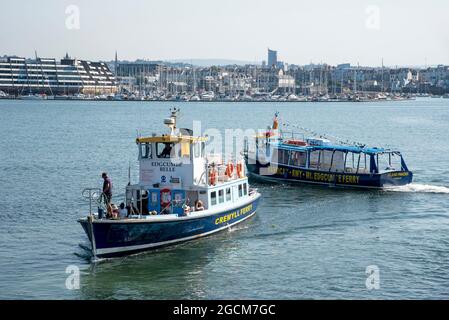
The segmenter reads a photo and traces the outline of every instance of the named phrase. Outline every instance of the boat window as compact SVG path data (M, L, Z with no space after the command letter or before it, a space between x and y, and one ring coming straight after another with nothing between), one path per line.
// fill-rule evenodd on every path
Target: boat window
M239 197L242 197L243 195L242 184L239 184L238 187L238 193Z
M319 151L312 151L310 154L310 159L309 168L314 169L318 169L320 166L321 155L321 151L317 150Z
M171 151L174 151L174 144L172 143L157 143L156 145L156 149L157 157L160 158L168 158L172 157L173 152Z
M140 144L141 150L141 158L146 159L151 159L152 157L152 145L148 143L143 143L145 144Z
M383 153L385 154L380 154L378 159L378 168L380 172L397 171L401 171L402 167L401 161L401 157L398 155L394 153Z
M331 156L331 160L329 161L333 162L329 164L331 167L331 171L340 172L344 172L345 168L345 159L346 155L345 152L341 151L335 151L332 158L332 154Z
M291 154L290 161L290 165L301 167L305 167L306 165L306 152L296 151L292 151Z
M205 156L205 142L201 142L201 157L204 158Z
M265 154L268 158L269 156L269 154L267 154L265 148L263 149L260 147L256 147L258 154L258 160L260 161L264 159L265 159ZM275 148L272 148L271 153L271 161L274 162L278 162L279 158L279 149ZM262 156L263 154L263 158Z
M246 182L244 185L243 183L243 192L245 196L248 194L248 187Z
M218 191L219 199L219 203L223 203L224 201L224 190L222 189Z
M291 153L287 150L283 150L282 149L278 150L278 163L283 164L288 164L289 160L289 153Z
M199 143L195 143L194 146L194 154L195 158L199 158L201 155L201 145Z
M331 150L322 150L321 153L320 161L319 170L329 171L331 169L331 165L333 165L333 161L335 160L333 155L335 151Z
M226 201L231 201L231 188L226 188Z
M364 153L360 153L357 157L356 169L356 173L369 173L370 171L370 160L368 155Z
M211 206L213 206L217 204L217 196L216 191L212 191L214 192L211 192Z
M188 142L184 142L180 143L181 148L179 149L180 153L178 153L179 157L184 158L190 159L190 150L191 144Z
M356 173L359 155L353 152L348 152L346 156L344 172L351 173Z

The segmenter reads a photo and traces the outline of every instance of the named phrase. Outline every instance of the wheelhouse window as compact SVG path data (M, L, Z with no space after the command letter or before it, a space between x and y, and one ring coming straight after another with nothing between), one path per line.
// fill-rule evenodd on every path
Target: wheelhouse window
M243 188L242 184L239 184L238 187L238 193L239 197L242 197L243 195Z
M148 143L144 143L140 144L140 154L142 159L151 159L152 157L152 145Z
M217 195L216 191L212 191L214 192L211 192L211 206L213 206L217 204Z
M195 143L194 146L194 157L197 158L201 157L201 144L199 143Z
M178 153L179 158L190 159L190 152L191 144L188 142L181 142L180 145L180 149Z
M246 196L248 193L248 187L247 183L244 183L243 186L243 194Z
M157 157L160 158L171 158L174 150L174 143L157 143L156 145L156 149Z

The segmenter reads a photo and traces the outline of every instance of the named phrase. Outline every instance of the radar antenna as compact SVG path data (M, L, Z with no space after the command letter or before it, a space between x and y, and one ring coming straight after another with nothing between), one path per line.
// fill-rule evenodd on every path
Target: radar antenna
M170 109L171 113L170 117L165 119L164 118L164 123L170 130L170 135L174 135L176 127L176 121L179 116L180 112L180 109L175 107Z

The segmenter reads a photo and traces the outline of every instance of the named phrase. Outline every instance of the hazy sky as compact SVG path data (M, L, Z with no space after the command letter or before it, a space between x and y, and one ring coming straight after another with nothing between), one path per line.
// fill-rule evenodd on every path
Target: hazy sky
M39 56L60 57L67 51L73 56L86 59L112 60L116 49L120 59L146 58L155 60L213 58L258 61L266 60L266 47L277 49L279 59L290 63L301 64L325 62L332 64L347 62L363 65L380 65L382 56L386 65L408 65L449 64L449 0L343 0L339 1L311 0L162 0L24 0L20 1L0 0L0 55L6 54L33 57L36 49Z

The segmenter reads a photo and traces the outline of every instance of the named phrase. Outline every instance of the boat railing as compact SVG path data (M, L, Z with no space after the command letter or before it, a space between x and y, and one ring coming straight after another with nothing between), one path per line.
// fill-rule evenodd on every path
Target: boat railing
M235 162L229 162L225 164L214 164L207 167L207 185L216 185L225 183L230 181L239 179L245 176L245 166L243 160ZM241 166L240 173L237 168L238 164L242 165ZM230 164L232 164L232 169L230 165Z
M281 139L288 139L305 141L305 135L304 133L291 131L280 130L280 135Z
M105 196L101 189L97 188L85 188L82 192L82 196L83 198L88 200L89 202L89 215L92 216L92 206L93 204L101 206L105 206Z

